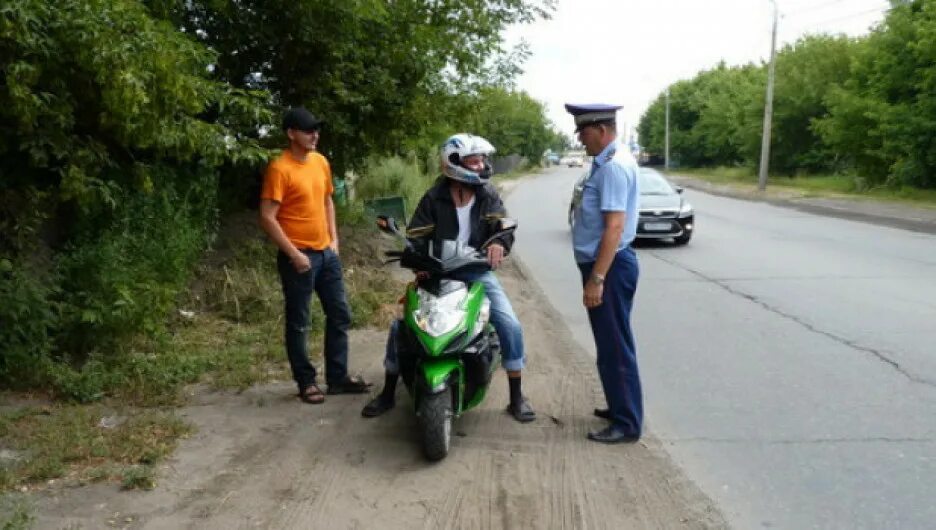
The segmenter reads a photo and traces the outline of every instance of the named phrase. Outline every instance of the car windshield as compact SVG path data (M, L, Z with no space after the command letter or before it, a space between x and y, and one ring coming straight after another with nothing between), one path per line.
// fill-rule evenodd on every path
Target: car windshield
M665 179L656 172L642 171L639 174L640 195L670 195L675 193L673 189Z

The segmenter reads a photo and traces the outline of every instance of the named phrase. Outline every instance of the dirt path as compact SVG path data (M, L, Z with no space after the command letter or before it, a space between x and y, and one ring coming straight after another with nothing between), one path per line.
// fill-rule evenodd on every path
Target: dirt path
M652 435L632 446L605 446L587 441L583 434L601 423L590 415L601 396L593 361L577 346L538 288L524 278L521 267L511 263L500 275L525 328L529 364L524 387L540 417L533 424L519 425L505 413L507 387L503 373L497 373L492 393L480 408L469 412L456 423L452 451L446 460L432 465L423 459L415 438L415 419L404 390L400 387L397 408L380 418L367 420L359 416L367 396L330 396L324 407L299 404L291 382L256 387L239 394L197 395L182 413L198 427L198 433L183 443L174 458L162 470L158 489L148 492L122 492L113 484L52 491L39 500L37 528L123 528L174 529L190 528L351 529L443 528L476 529L703 529L728 527L710 501L675 468ZM384 331L363 331L352 335L352 365L371 380L380 381Z

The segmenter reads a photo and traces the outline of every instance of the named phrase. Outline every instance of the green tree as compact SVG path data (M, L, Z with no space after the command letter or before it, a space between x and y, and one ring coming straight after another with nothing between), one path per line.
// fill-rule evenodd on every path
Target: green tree
M505 49L501 34L508 25L547 16L553 8L554 0L465 0L460 2L360 0L252 0L230 1L149 0L154 11L169 18L219 53L214 75L236 87L269 89L279 106L303 104L329 121L322 145L340 176L344 168L360 167L369 155L395 153L436 142L439 113L445 114L449 95L513 76L523 53Z
M217 167L228 161L255 160L263 154L256 144L234 133L230 125L246 123L255 128L267 120L261 101L247 93L209 79L208 70L216 55L164 22L153 20L139 2L131 0L64 0L53 4L37 0L16 0L5 5L0 23L0 62L5 66L0 102L0 172L6 189L33 185L55 191L61 201L74 201L89 210L113 202L112 187L126 185L146 190L160 186L153 178L153 167L166 163ZM203 114L214 109L215 120L207 121Z
M816 122L816 130L837 155L854 166L858 173L873 184L907 185L936 188L936 52L936 0L914 0L909 1L895 1L883 24L874 30L860 48L852 64L850 79L840 89L832 90L827 99L830 116Z
M534 162L538 162L548 147L556 141L550 124L546 118L543 104L534 99L525 92L508 90L498 87L484 87L477 94L464 98L461 104L461 116L452 119L465 129L483 136L491 141L502 155L519 154Z
M799 171L816 172L842 169L836 158L815 131L814 123L829 116L826 100L830 92L845 83L849 79L851 62L860 44L857 39L841 36L816 35L803 38L791 45L785 46L778 54L772 130L771 171L793 174ZM752 162L759 160L760 146L760 131L750 135L747 159ZM759 98L757 106L752 107L748 122L755 122L763 116L763 98Z
M683 164L697 166L738 164L744 161L746 138L752 126L748 118L748 108L753 104L764 81L762 70L752 65L740 67L727 67L723 62L714 69L701 72L692 79L677 82L670 86L670 132L671 154ZM664 149L665 125L665 95L661 94L642 116L638 126L638 132L646 151L662 154Z
M552 139L540 104L509 87L528 51L522 46L508 51L501 36L505 26L549 16L554 0L464 0L460 2L361 0L8 0L0 6L0 290L0 342L7 347L0 361L0 383L33 384L46 371L29 368L62 359L118 353L125 338L159 329L202 251L211 242L223 200L253 185L272 145L282 145L277 116L286 105L304 104L328 120L323 148L334 160L338 176L344 168L361 167L369 156L428 151L463 124L467 102L480 103L478 95L491 90L491 116L512 115L515 123L473 123L502 141L505 150L532 154Z
M220 167L257 163L266 151L242 132L269 123L268 95L251 93L212 79L209 70L217 55L165 21L156 19L136 0L11 0L0 6L0 180L0 287L5 307L0 313L0 343L5 344L0 381L29 382L40 372L35 361L57 350L60 355L81 354L154 325L184 282L188 271L208 240L214 219L216 182Z

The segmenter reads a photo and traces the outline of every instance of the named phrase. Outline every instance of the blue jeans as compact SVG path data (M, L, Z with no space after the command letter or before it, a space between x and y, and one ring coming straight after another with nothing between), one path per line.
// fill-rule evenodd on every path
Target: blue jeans
M522 370L525 364L525 359L522 328L518 319L506 294L493 272L458 275L455 279L470 282L481 282L484 286L486 295L490 302L491 322L497 332L501 347L502 363L505 370L512 371ZM399 374L396 343L396 336L400 321L394 321L391 325L387 342L384 366L388 374Z
M311 269L304 273L298 273L288 257L282 252L278 252L277 261L285 302L285 340L287 353L294 378L301 392L316 381L316 369L309 361L308 352L309 307L313 291L317 294L326 315L324 349L326 380L328 384L338 384L347 377L348 335L351 319L343 282L341 264L337 255L330 249L319 251L304 248L302 252L310 259Z
M601 305L587 310L596 346L598 370L613 424L633 436L639 436L642 430L643 414L642 389L638 368L636 346L631 326L630 317L639 274L639 268L635 252L629 247L618 251L606 275ZM578 263L583 283L588 281L595 263Z

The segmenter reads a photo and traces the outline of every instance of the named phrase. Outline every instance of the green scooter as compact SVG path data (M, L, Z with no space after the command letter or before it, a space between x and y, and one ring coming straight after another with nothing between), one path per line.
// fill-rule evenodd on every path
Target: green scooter
M462 414L482 402L491 379L499 364L500 347L496 332L489 321L490 305L482 284L477 282L467 283L456 279L458 273L487 272L490 266L483 251L491 241L516 230L516 220L504 218L499 220L499 231L478 250L455 240L415 241L406 238L392 217L379 216L377 222L379 228L400 238L407 244L404 250L386 252L390 262L399 261L400 265L417 273L417 280L408 285L403 303L403 318L398 324L388 346L396 349L401 378L413 399L424 453L429 460L438 461L448 454L451 442L452 422Z

